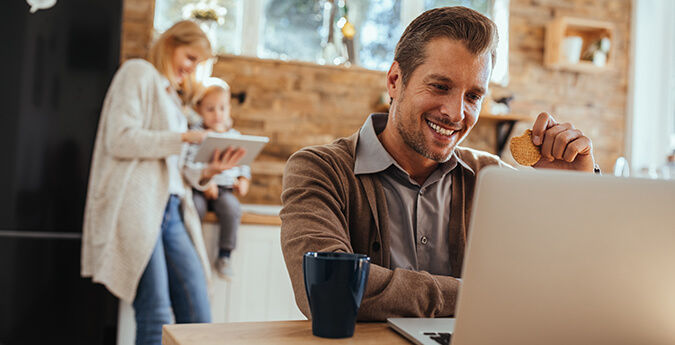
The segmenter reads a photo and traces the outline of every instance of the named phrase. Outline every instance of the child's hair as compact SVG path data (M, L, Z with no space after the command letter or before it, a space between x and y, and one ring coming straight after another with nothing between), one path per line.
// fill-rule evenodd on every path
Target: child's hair
M195 110L201 105L201 101L209 94L215 92L225 92L228 98L230 95L230 86L223 80L219 78L211 77L204 81L200 87L194 102L194 106Z
M205 60L212 56L211 46L208 38L198 24L190 21L180 21L163 33L150 49L148 59L160 73L167 77L172 83L174 71L171 67L173 54L177 47L185 45L198 49ZM171 85L179 91L182 99L186 105L193 98L195 90L194 72L179 85Z
M223 80L219 78L211 77L206 80L201 85L194 103L193 109L201 116L199 113L199 108L203 99L208 95L217 92L223 93L226 98L227 96L228 104L231 90L229 85ZM231 117L229 117L228 122L226 126L228 128L232 128L233 121Z

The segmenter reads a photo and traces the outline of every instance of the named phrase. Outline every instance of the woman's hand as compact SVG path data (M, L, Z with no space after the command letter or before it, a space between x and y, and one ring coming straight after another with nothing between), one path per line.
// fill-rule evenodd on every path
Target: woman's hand
M182 142L187 142L193 144L200 144L208 134L208 131L202 131L188 130L188 131L181 133L181 136Z
M222 151L216 149L213 153L212 158L208 165L202 170L202 175L200 181L208 180L225 170L230 169L238 165L239 161L242 159L246 152L244 148L239 147L235 148L230 146L226 150Z

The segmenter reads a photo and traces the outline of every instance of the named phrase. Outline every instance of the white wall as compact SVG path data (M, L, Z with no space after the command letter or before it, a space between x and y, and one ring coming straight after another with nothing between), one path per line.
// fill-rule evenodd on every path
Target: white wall
M659 167L665 163L667 155L672 151L670 137L674 127L673 123L675 98L671 93L675 90L671 84L675 58L675 50L673 46L675 31L675 0L633 0L631 68L629 92L626 150L632 173L639 175L642 168Z

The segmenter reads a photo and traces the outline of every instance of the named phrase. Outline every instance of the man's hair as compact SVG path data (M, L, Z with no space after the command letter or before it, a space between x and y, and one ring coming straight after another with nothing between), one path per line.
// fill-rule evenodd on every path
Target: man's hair
M172 66L173 55L176 48L186 45L194 48L198 50L204 59L212 57L212 50L208 38L198 24L190 21L180 21L163 33L159 38L151 47L148 55L148 59L162 75L168 78L171 83L173 83L174 72ZM191 100L194 92L194 73L183 81L181 85L171 85L179 91L184 102Z
M402 81L405 86L416 68L425 62L425 48L430 41L437 38L445 38L461 42L472 54L481 55L488 52L491 56L493 69L496 59L496 49L499 41L497 28L494 22L479 12L465 7L455 6L451 7L443 7L429 10L423 13L413 20L405 30L396 47L394 60L398 62L401 72Z

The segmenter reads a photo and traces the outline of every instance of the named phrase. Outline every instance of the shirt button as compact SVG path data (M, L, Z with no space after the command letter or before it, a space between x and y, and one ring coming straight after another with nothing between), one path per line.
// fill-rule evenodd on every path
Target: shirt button
M426 236L423 236L421 239L421 243L425 245L426 244L428 240Z
M420 189L419 193L420 195L424 195L425 191L425 189L423 188L421 189Z

